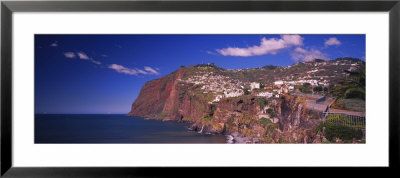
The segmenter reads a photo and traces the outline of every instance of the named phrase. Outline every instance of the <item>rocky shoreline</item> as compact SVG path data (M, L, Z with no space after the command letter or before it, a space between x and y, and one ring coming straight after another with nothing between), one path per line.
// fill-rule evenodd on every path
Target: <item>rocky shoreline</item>
M198 123L185 121L175 121L176 122L187 122L192 124L188 127L188 130L199 133L200 134L216 134L225 135L226 139L226 144L243 144L254 143L253 139L249 137L247 137L237 132L229 133L221 133L211 129L211 128L205 125L202 125ZM160 120L161 119L147 117L144 119L153 120ZM168 120L162 119L161 120L165 122L168 121L173 121L175 120Z
M237 132L235 132L231 134L233 143L237 144L241 144L252 143L250 138L242 135Z

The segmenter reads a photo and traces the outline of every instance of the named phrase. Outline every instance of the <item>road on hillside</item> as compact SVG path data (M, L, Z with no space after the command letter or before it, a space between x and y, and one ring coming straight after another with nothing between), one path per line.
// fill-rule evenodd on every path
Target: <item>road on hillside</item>
M356 116L365 117L365 113L363 112L350 111L346 110L334 109L330 108L329 111L331 113L343 113L343 114Z
M325 112L326 108L330 105L335 101L335 98L330 97L326 97L325 101L317 103L316 100L306 100L307 105L307 109L308 109L320 112Z
M322 102L317 102L318 99L314 100L306 100L307 104L307 108L314 111L321 112L325 112L326 108L332 104L335 100L336 99L332 97L328 97ZM336 109L329 108L328 111L330 113L340 113L348 115L352 115L356 116L365 117L365 112L359 112L346 110Z

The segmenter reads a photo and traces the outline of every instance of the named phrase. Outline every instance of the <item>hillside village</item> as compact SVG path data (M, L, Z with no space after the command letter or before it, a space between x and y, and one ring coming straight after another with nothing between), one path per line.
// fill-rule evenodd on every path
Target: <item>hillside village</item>
M360 62L355 62L351 59L342 59L344 60L327 61L317 60L313 62L303 62L297 63L291 66L283 67L278 67L273 70L283 71L293 69L297 67L308 66L310 70L302 71L302 75L298 75L299 72L286 76L282 76L279 79L272 82L268 82L244 81L220 74L214 71L209 72L208 68L214 68L215 64L200 65L205 70L198 70L195 74L185 79L180 79L179 82L183 85L186 83L197 85L201 85L204 94L210 93L214 93L214 99L210 103L218 102L223 98L237 97L244 95L251 95L268 98L273 97L278 98L283 94L287 94L296 92L299 93L306 93L302 90L302 86L308 85L312 91L308 92L314 93L315 88L317 87L316 91L327 91L330 85L330 81L340 75L345 76L350 75L343 70L354 71L358 69L360 65ZM257 69L239 69L235 70L229 69L225 69L226 71L235 73L239 72L256 70ZM334 67L340 66L339 70L334 68ZM294 77L296 73L298 77ZM332 74L330 75L323 75L325 74Z
M317 60L297 63L287 67L269 66L247 69L225 69L212 64L200 64L192 66L183 66L171 74L155 80L150 81L143 87L139 96L132 105L132 109L129 115L166 120L188 121L194 123L189 127L193 130L204 133L223 133L233 135L238 142L253 143L299 143L344 142L336 139L343 132L337 132L337 127L347 130L348 135L339 137L347 142L365 142L365 134L361 133L365 128L365 72L365 62L358 59L348 58L340 58L332 61ZM329 119L329 122L341 123L338 125L325 125L324 119ZM323 128L327 129L324 136L315 130ZM335 113L342 113L342 115L333 114L326 116L327 111Z

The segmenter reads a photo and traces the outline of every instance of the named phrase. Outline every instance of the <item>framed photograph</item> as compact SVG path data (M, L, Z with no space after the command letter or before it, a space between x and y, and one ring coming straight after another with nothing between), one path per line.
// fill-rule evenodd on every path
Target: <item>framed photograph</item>
M389 168L398 167L398 102L400 98L398 93L400 1L204 1L30 1L2 1L1 9L1 174L5 176L97 177L164 176L177 172L176 167L196 168L217 167L370 167Z

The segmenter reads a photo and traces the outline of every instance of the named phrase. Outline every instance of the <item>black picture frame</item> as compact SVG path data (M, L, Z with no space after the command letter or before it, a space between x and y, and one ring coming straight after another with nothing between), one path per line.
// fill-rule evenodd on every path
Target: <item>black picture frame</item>
M400 0L384 1L302 1L185 1L2 1L1 4L1 175L7 177L116 177L147 176L159 176L174 175L182 171L177 168L154 168L108 167L95 167L85 168L81 167L51 168L29 168L13 167L12 162L12 29L12 22L13 12L116 12L139 11L159 11L163 12L174 11L178 12L191 11L201 11L205 12L220 11L259 11L257 12L267 11L314 12L312 11L331 12L389 12L389 109L389 169L393 170L399 168L399 109L400 93L399 86L400 76ZM187 169L197 169L189 172L204 171L196 168L185 168ZM259 169L255 169L251 172L265 172ZM284 171L290 174L296 174L296 172ZM333 170L328 174L335 174ZM370 171L376 169L365 169Z

